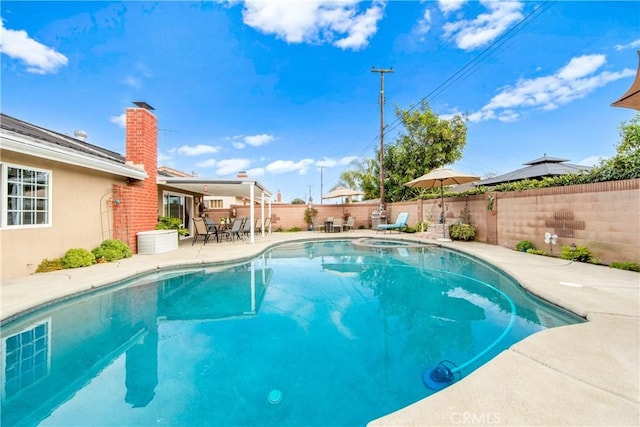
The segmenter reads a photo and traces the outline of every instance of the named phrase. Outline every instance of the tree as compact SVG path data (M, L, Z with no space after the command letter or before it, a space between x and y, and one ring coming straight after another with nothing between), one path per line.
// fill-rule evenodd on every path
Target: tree
M297 204L305 204L305 201L299 198L296 198L294 199L289 203L296 205Z
M606 181L640 178L640 112L628 122L622 122L619 128L621 140L616 148L616 155L610 159L602 160L598 166L591 171L590 176L596 181Z
M440 119L438 115L430 109L428 103L423 101L418 109L410 110L402 110L396 107L396 114L405 129L405 133L400 134L394 143L384 147L385 193L385 201L396 201L405 200L416 196L422 190L405 187L405 183L422 175L436 168L453 163L462 157L462 151L466 144L467 133L466 118L456 115L449 119Z
M357 168L355 169L346 171L341 174L341 182L345 183L350 183L350 185L344 185L350 188L359 188L364 194L365 200L379 198L379 166L377 161L373 159L366 159L360 162L354 162L351 164Z

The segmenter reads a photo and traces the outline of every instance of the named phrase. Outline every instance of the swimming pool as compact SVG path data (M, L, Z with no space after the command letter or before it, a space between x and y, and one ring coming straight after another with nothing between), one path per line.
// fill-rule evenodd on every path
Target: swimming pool
M249 262L160 272L43 309L2 326L2 425L360 425L436 392L424 379L443 361L457 376L465 375L517 341L544 328L579 322L577 318L534 299L502 272L462 254L440 248L413 244L387 243L382 239L371 242L338 240L281 245Z

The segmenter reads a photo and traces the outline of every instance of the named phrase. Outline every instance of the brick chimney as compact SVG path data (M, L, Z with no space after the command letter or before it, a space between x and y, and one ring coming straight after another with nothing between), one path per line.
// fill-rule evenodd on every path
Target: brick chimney
M139 181L131 180L125 185L114 185L114 199L119 201L114 207L114 238L120 239L131 247L134 253L137 253L137 232L154 230L159 212L158 201L157 176L157 161L158 155L157 136L158 130L157 119L152 112L153 107L144 102L135 102L136 108L126 108L126 162L144 168L148 176L145 180Z

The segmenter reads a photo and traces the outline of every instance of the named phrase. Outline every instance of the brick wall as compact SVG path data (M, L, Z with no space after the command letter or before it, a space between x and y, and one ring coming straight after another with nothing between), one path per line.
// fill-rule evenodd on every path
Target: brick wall
M157 119L151 112L143 108L128 108L126 112L126 161L144 168L148 176L144 181L130 181L126 186L115 185L113 189L114 199L113 213L114 223L114 237L123 241L131 247L134 253L137 253L137 233L155 229L158 215L157 160Z

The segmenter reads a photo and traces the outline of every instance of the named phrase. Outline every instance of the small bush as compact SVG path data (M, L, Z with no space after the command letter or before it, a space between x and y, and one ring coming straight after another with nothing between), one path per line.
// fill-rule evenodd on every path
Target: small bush
M562 251L561 258L568 260L588 263L592 261L592 255L587 247L581 246L563 246Z
M288 232L297 232L301 231L301 228L300 228L296 226L293 227L288 230Z
M640 272L640 267L638 264L630 262L612 262L609 267L613 268L637 272Z
M527 252L530 250L535 249L535 248L534 244L530 241L526 240L521 240L516 244L516 248L518 251Z
M57 258L49 260L45 258L38 266L35 272L37 273L41 273L53 271L61 270L65 268L62 258Z
M547 254L544 250L534 249L528 249L526 252L530 254L541 255L546 256Z
M105 261L110 262L125 258L128 258L132 256L132 251L126 244L119 240L113 239L107 239L102 242L101 245L93 249L92 252L96 260L104 259Z
M189 235L189 230L183 226L181 219L176 217L159 217L156 226L156 230L177 230L178 236L185 236Z
M73 248L68 250L65 254L63 258L63 264L65 268L76 268L88 266L93 265L96 261L95 257L92 253L85 249L81 248Z
M469 241L474 239L476 234L476 230L474 226L470 224L452 224L449 228L449 233L452 240L460 240Z

